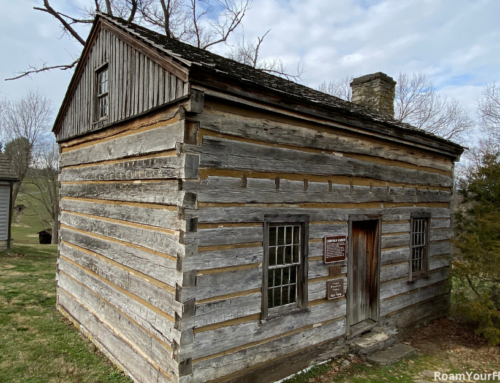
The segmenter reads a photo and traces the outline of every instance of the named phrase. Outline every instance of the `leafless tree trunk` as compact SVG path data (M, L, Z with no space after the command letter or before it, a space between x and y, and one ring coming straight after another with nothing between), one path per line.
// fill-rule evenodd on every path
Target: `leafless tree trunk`
M0 129L3 133L7 142L5 146L5 153L10 159L20 181L15 183L13 190L13 203L11 209L13 207L23 181L35 156L43 146L50 134L51 120L53 110L51 101L41 94L34 92L29 92L26 96L16 101L1 100L3 112L0 121Z
M59 152L58 145L54 142L44 144L38 152L35 158L26 178L26 184L33 185L33 189L26 188L25 193L31 197L31 199L40 202L39 206L32 204L31 208L40 219L52 228L52 244L58 244L58 234L59 224L58 220L59 212L59 196L58 177L59 171L58 166Z

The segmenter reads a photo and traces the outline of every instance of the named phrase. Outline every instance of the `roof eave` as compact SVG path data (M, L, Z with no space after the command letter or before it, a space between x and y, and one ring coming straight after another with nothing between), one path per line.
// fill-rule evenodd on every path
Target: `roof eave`
M202 78L209 73L218 77L224 77L228 78L242 86L263 92L270 92L274 95L294 102L305 107L329 113L333 112L345 115L362 120L373 126L382 125L393 131L409 136L421 137L429 142L429 148L436 149L432 146L432 142L439 143L450 158L454 158L457 162L466 148L458 144L442 138L432 135L420 130L406 129L393 125L387 122L373 119L369 116L361 113L355 113L347 109L336 107L314 102L302 97L280 91L251 82L245 82L237 78L222 72L215 74L212 69L199 66L193 66L190 73L190 78L192 83L198 83L207 87ZM238 96L243 96L232 87L227 86L218 89ZM277 106L287 108L286 103L278 103ZM257 101L275 104L269 100L264 100L260 99ZM390 137L390 135L384 134Z

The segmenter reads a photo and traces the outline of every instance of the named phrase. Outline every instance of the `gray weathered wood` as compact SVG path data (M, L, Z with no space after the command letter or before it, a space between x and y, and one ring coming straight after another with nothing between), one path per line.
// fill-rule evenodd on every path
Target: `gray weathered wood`
M178 210L171 210L167 208L158 208L144 207L133 205L109 203L103 203L95 201L71 200L63 198L60 202L60 209L63 211L69 211L120 220L159 227L174 230L185 230L186 225L186 221L180 218Z
M328 192L329 183L317 183L309 182L308 190L304 191L303 181L280 180L280 189L276 191L275 181L271 179L265 179L247 178L247 188L241 188L241 178L211 176L207 180L186 182L186 188L197 193L199 202L214 203L287 203L291 204L304 203L364 203L373 202L396 203L450 202L450 196L446 194L430 193L425 190L419 190L415 193L404 193L401 187L399 192L391 188L373 188L362 186L354 186L352 192L349 185L333 185L333 192ZM200 162L204 161L202 156Z
M60 219L61 223L92 234L97 234L131 244L136 245L175 257L179 254L183 254L184 250L183 246L179 242L179 235L166 233L162 231L146 228L122 224L118 222L112 222L100 220L96 217L81 216L66 212L62 212Z
M415 155L401 147L389 147L379 142L375 144L371 141L350 137L342 132L317 130L312 127L306 127L284 123L258 117L250 117L224 112L211 108L198 118L205 129L259 141L275 143L300 147L306 147L328 151L361 154L401 161L420 166L438 169L444 171L451 171L453 162L436 161L433 156Z
M140 155L168 150L175 149L176 143L183 141L184 135L184 119L177 122L149 130L117 138L109 141L98 143L94 145L74 150L61 154L60 163L61 167L76 165Z
M383 300L381 303L381 316L384 316L390 313L395 311L420 302L429 299L436 297L440 295L444 294L449 291L449 287L447 281L443 281L420 289L415 290L399 295L395 298Z
M196 307L196 315L182 319L182 330L190 328L197 328L210 325L251 315L260 313L261 307L261 293L259 292L243 296L212 302L197 304Z
M341 317L345 315L345 300L341 299L328 302L321 305L310 307L308 311L299 312L292 315L282 316L264 321L253 320L248 322L232 325L234 326L223 327L209 331L201 332L196 334L196 342L191 349L187 348L181 355L188 355L194 359L201 358L236 347L258 341L262 341L268 338L306 326Z
M399 263L391 265L387 265L381 268L381 274L380 278L381 282L385 282L391 280L409 277L409 267L410 267L408 262ZM451 262L450 257L447 255L429 256L429 269L430 271L444 267L448 267Z
M180 333L174 327L174 322L161 315L138 300L134 299L120 291L111 285L106 283L63 259L59 259L58 266L60 270L79 282L128 316L137 322L142 327L146 329L157 337L171 346L172 346L174 341L178 342L180 338ZM66 286L61 274L60 286L71 292L71 288Z
M325 341L336 338L345 333L345 320L342 319L337 321L331 322L307 329L299 333L288 335L260 344L216 357L196 362L192 379L192 383L201 383L211 379L219 378L260 363L272 360L287 354L295 352Z
M408 207L387 208L381 209L365 208L361 207L357 209L349 208L315 208L306 207L302 208L288 207L261 207L245 206L243 207L203 207L196 210L187 210L186 213L198 217L199 223L226 223L249 222L263 222L265 214L309 214L311 222L316 221L347 221L350 214L370 214L375 215L382 214L384 220L390 221L399 220L409 220L411 212L420 211L430 212L433 217L450 217L450 212L448 208Z
M162 287L153 284L145 278L142 278L127 270L117 267L110 263L102 259L84 252L63 242L60 246L60 254L65 257L98 275L106 279L115 285L126 290L156 307L173 317L177 314L182 317L182 305L175 301L175 294Z
M227 272L203 275L203 271L196 276L196 286L192 287L183 287L182 292L182 302L186 302L190 299L202 300L245 291L261 288L262 278L262 267L254 268Z
M84 306L74 300L62 289L58 289L59 305L79 323L92 337L101 346L131 374L137 379L165 383L171 383L171 381L137 352L137 348L145 353L153 362L162 367L164 371L172 375L176 374L178 369L175 362L170 357L164 346L132 322L122 317L102 300L97 301L100 305L93 305L103 316L97 317ZM109 327L113 327L120 332L119 336ZM107 320L106 325L102 321L104 314ZM133 348L130 343L134 344Z
M99 254L123 265L156 279L169 285L175 288L175 283L180 283L182 277L176 269L177 263L176 261L159 256L152 253L119 243L92 236L92 233L86 234L79 233L66 228L61 228L61 235L63 240Z
M405 280L397 279L399 280L389 281L381 284L381 299L383 300L404 293L443 281L448 279L449 273L449 267L443 267L445 268L440 268L433 271L429 273L429 278L425 278L417 279L411 282Z
M153 182L123 183L118 181L114 182L94 183L62 183L60 191L61 197L81 198L90 199L98 199L128 202L151 203L169 205L173 205L183 207L193 207L195 204L195 195L183 191L179 191L179 185L177 180L171 180L171 181Z
M251 170L256 171L319 175L326 176L330 175L364 177L381 180L413 184L419 183L439 186L452 187L451 177L436 173L379 164L323 153L311 153L302 151L255 144L215 137L204 136L202 146L185 145L187 151L201 153L200 167L208 168L229 169L247 171Z

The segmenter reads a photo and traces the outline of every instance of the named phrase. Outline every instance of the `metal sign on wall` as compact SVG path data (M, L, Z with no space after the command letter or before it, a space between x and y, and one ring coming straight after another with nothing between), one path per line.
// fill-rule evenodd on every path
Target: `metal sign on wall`
M346 252L347 236L324 236L324 262L325 264L342 261L346 260Z
M344 283L343 279L334 279L336 280L328 281L326 282L327 298L329 300L337 299L343 297L344 295Z

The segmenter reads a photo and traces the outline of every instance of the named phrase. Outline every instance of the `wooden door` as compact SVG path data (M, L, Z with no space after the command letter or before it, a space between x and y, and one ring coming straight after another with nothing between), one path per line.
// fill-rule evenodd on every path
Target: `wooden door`
M378 272L379 264L378 220L368 220L364 221L356 221L352 222L352 242L351 262L352 272L350 308L350 325L358 323L367 319L378 320L379 273Z

